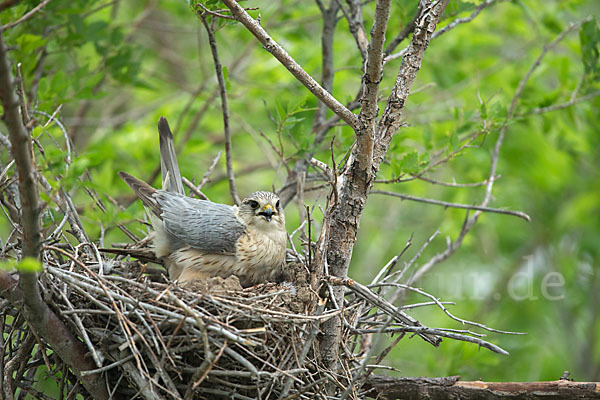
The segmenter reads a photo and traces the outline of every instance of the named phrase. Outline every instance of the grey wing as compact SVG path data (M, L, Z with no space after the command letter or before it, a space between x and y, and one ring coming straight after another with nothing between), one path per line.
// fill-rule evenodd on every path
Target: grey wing
M196 248L204 252L214 254L235 254L237 241L244 232L244 226L235 215L235 208L230 206L192 198L174 193L162 191L157 191L155 197L162 209L161 218L164 224L165 230L182 244Z

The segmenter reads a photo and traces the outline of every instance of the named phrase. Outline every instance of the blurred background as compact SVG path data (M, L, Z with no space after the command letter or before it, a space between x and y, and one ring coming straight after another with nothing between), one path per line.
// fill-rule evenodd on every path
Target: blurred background
M523 211L531 217L531 222L509 215L485 213L452 257L438 264L414 285L456 305L448 306L453 314L503 330L526 332L525 336L490 334L486 337L511 353L503 357L471 344L447 340L437 349L417 338L401 340L386 361L402 376L460 375L466 380L536 381L558 379L567 369L576 380L600 380L600 172L600 129L598 1L496 1L470 22L458 26L431 42L404 113L405 126L395 137L378 179L410 178L443 157L449 160L429 170L425 177L443 185L417 179L391 184L375 184L376 189L471 205L481 201L486 187L477 184L488 178L491 153L517 87L544 48L572 23L592 15L592 20L572 32L546 54L524 88L501 149L491 207ZM49 2L37 16L3 33L16 62L20 62L30 108L50 115L55 113L72 141L71 166L66 169L66 145L61 128L38 112L41 124L33 130L46 152L37 160L53 187L72 191L89 235L104 246L131 241L115 228L119 222L144 237L143 208L116 173L123 170L147 181L159 167L157 120L165 115L173 129L183 175L198 182L224 144L221 105L206 31L185 1ZM282 156L291 167L311 149L316 99L283 68L238 22L220 20L215 25L220 58L225 70L231 116L233 163L239 194L280 188L288 174L280 158L263 135L284 152ZM458 236L467 211L372 194L363 216L349 276L367 284L390 259L401 252L412 234L412 245L399 261L402 267L437 230L441 231L407 273L407 278ZM254 18L260 14L261 25L315 78L321 77L321 15L317 2L285 1L244 1ZM334 41L334 94L343 104L353 100L361 83L361 59L346 21L339 12ZM341 124L329 131L315 157L330 164L329 145L333 138L336 163L341 161L354 140L352 130ZM395 0L392 7L387 38L390 42L415 15L417 1ZM204 190L212 201L231 203L223 155ZM464 329L435 307L419 308L410 313L428 326ZM482 1L451 1L439 29L459 18L469 17ZM305 203L313 206L313 239L317 239L326 191L306 192ZM385 65L380 106L382 110L402 60L396 58ZM24 0L0 13L1 24L16 20L39 2ZM294 201L286 209L288 232L298 228L298 208ZM95 189L107 208L101 212L84 189ZM366 2L363 15L369 32L375 2ZM4 242L11 230L7 219L0 219L0 236ZM470 135L487 127L487 131L465 147ZM405 303L423 302L425 298L410 294ZM43 223L53 227L51 206ZM1 162L5 167L8 153L1 148ZM207 7L224 8L215 1L206 1ZM395 52L409 44L404 40Z

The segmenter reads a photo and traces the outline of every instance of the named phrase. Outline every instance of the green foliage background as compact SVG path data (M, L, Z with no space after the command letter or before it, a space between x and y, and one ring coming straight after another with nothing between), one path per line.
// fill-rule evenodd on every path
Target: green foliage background
M446 340L438 350L415 338L401 340L386 362L405 376L436 376L460 374L465 379L506 380L555 380L567 369L578 380L600 380L600 323L597 317L600 304L600 96L561 110L532 115L532 109L568 102L575 89L582 96L599 91L598 45L600 38L596 19L569 35L545 57L525 87L502 149L492 206L524 211L533 218L530 223L507 215L485 214L454 256L434 268L418 285L446 301L455 301L452 313L500 329L527 332L526 336L489 335L488 339L508 350L511 356L499 356L470 344ZM32 109L57 115L74 142L70 165L67 169L65 140L56 122L43 127L48 118L38 113L32 114L41 123L33 131L46 151L36 159L55 190L72 190L89 236L108 245L129 240L115 228L119 221L143 236L145 228L133 219L142 216L142 208L115 172L123 170L147 180L158 165L157 119L166 115L180 144L190 135L179 155L183 175L198 180L224 145L218 92L205 31L185 2L72 2L52 2L31 19L3 33L15 63L20 63ZM469 134L487 125L490 132L427 176L436 180L461 183L480 182L488 178L490 154L518 84L545 46L572 22L597 15L600 7L596 0L556 1L504 1L485 10L475 19L432 41L403 116L407 123L394 140L379 179L418 172L435 159L459 149ZM240 193L281 186L287 174L260 131L278 145L280 136L286 158L292 164L312 146L311 129L316 100L236 22L218 21L217 41L226 74L232 118L234 168ZM402 259L407 261L437 228L441 233L425 251L413 270L445 247L445 237L456 239L466 212L372 194L363 217L351 267L351 277L365 283L413 237L413 245ZM270 2L244 2L245 7L258 6L262 25L312 76L320 77L320 12L315 3L282 0ZM361 82L360 57L344 18L336 26L334 95L343 103L353 99ZM484 187L455 188L416 180L377 188L471 205L483 199ZM338 163L353 140L351 129L341 126L330 131L316 158L330 160L328 145L335 136L335 156ZM391 40L414 15L416 1L395 0L387 40ZM230 202L222 157L211 181L204 190L213 201ZM423 308L413 313L428 326L465 329L437 309ZM455 18L468 16L481 1L451 1L442 27ZM39 2L24 1L0 14L2 25L18 19ZM383 100L393 85L401 60L386 64L382 87ZM108 209L101 213L82 187L95 189ZM293 203L287 208L288 232L298 227L298 212ZM44 222L50 231L54 228L52 198L44 195L49 204ZM369 32L374 4L365 5L365 22ZM0 231L4 242L11 230L8 220L1 220ZM307 204L322 203L324 195L307 195ZM321 213L316 208L314 216L318 228ZM409 297L406 302L418 302L424 299ZM86 169L92 179L81 178Z

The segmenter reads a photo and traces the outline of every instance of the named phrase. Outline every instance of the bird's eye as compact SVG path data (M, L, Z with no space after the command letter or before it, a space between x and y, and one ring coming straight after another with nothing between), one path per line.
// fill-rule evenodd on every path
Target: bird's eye
M278 209L280 207L280 203L279 199L276 203L275 207Z
M251 208L255 209L259 207L259 203L258 202L253 200L249 200L248 203L249 204Z

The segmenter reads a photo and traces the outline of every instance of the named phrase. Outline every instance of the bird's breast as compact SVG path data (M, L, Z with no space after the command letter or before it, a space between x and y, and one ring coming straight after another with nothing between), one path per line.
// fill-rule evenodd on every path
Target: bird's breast
M251 268L272 268L281 266L285 259L285 250L286 244L285 231L283 235L271 234L266 234L258 230L248 230L248 232L240 237L237 247L237 257L239 262L246 265Z

